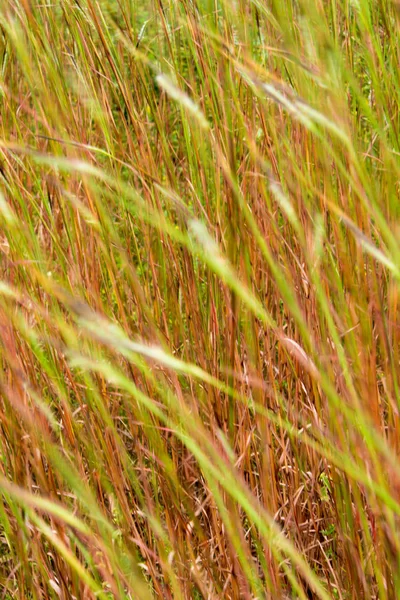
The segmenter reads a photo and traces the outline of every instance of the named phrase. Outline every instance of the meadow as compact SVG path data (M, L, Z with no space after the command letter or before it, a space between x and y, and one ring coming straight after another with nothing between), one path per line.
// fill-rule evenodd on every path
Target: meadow
M396 0L0 0L0 600L149 600L156 598L175 600L397 600L400 592L400 5Z

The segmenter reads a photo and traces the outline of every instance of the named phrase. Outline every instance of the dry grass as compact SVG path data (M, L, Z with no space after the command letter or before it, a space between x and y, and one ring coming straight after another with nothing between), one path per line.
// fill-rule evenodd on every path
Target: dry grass
M279 1L135 0L3 0L0 4L0 342L0 599L199 599L396 599L400 588L400 509L399 418L400 144L399 5L389 0L283 0Z

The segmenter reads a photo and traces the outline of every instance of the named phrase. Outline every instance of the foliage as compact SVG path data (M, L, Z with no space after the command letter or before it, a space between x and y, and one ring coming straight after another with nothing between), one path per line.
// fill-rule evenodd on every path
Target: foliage
M400 500L399 427L400 137L399 4L394 0L179 0L97 0L56 0L52 3L24 0L3 0L0 4L0 362L0 590L2 598L39 599L261 598L394 599L400 586Z

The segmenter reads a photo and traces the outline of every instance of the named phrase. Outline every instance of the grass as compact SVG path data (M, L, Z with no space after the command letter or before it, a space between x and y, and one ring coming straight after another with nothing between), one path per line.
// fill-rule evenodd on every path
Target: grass
M392 600L400 588L400 381L400 136L400 8L395 0L250 0L148 0L57 0L53 3L24 0L2 0L0 14L0 599L249 599Z

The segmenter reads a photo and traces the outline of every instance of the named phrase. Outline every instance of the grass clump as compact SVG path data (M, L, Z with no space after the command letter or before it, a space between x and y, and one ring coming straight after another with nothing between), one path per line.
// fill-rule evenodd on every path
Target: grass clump
M389 600L397 598L400 587L399 519L400 515L399 411L400 153L399 7L396 2L287 0L276 2L211 1L61 0L54 3L4 0L0 5L0 270L0 597L9 599L294 598Z

